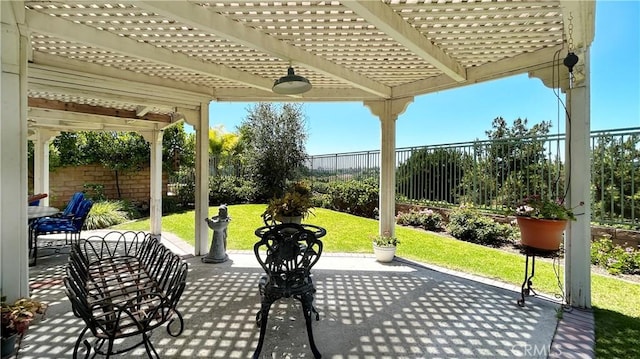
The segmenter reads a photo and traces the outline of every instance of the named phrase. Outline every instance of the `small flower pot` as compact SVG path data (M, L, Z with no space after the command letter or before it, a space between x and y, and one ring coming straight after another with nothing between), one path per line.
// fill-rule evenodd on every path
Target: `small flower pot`
M563 237L563 233L566 227L568 220L556 220L540 219L528 217L517 217L517 221L521 235L521 245L543 250L559 250Z
M395 255L396 251L396 247L394 246L378 246L374 244L373 247L374 253L377 261L385 263L390 262L392 261Z

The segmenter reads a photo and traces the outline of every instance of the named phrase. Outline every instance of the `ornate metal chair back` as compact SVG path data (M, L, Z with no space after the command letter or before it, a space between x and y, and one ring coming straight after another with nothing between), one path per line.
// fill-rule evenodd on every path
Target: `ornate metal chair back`
M315 359L322 358L315 344L311 323L313 313L318 321L320 317L313 304L315 289L310 273L311 268L316 264L322 254L323 244L318 238L323 236L327 232L320 227L308 225L305 226L293 223L284 223L273 226L262 227L255 231L261 238L254 246L254 253L259 263L266 273L259 281L259 288L261 296L261 308L256 315L256 321L260 328L260 334L258 344L253 355L254 359L259 358L264 341L270 307L278 299L291 297L300 301L305 319L306 328L311 350Z
M300 225L292 223L284 223L275 226L265 233L259 242L254 245L254 252L258 261L267 274L270 285L284 289L295 290L296 287L306 284L310 274L310 270L318 261L322 252L323 245L313 232Z

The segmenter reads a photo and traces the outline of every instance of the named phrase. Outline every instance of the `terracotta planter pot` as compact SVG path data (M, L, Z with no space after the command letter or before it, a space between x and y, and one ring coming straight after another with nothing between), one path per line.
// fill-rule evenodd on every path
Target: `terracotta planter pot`
M539 219L527 217L517 217L517 221L521 235L521 245L544 250L558 250L563 238L563 233L566 227L568 220L555 220Z

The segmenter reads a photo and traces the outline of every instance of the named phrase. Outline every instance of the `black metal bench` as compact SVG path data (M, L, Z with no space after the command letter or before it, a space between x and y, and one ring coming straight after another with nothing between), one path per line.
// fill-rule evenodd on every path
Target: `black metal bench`
M155 238L143 232L110 232L103 237L93 236L72 246L64 280L67 295L71 302L74 314L83 320L86 325L77 339L72 357L77 358L81 343L85 344L85 358L97 354L109 356L126 352L143 344L149 357L159 357L150 340L151 330L167 323L168 334L175 337L182 333L184 326L182 314L175 308L185 288L188 267L180 257L170 251ZM114 340L133 338L134 344L127 343L123 348L114 348ZM92 343L87 339L82 340L89 330L95 339ZM171 328L177 317L178 327L175 333Z

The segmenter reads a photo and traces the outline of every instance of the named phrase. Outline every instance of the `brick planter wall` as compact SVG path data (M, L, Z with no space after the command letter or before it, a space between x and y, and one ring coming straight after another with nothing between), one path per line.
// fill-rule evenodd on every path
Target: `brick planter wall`
M636 248L640 250L640 231L636 231L620 229L609 227L595 226L591 226L591 238L593 242L603 236L606 236L610 238L614 244ZM418 205L403 203L396 203L396 214L399 212L407 212L411 209L418 210L428 208L441 214L445 222L448 222L450 209L446 208L440 208ZM496 222L509 223L514 218L508 217L496 215L491 216Z
M104 193L107 199L113 200L118 199L116 184L115 172L98 165L89 165L85 166L60 168L50 172L50 185L49 202L51 206L62 208L75 192L84 190L83 184L100 184L104 186ZM125 199L142 204L149 204L150 200L150 167L147 166L139 171L135 171L123 173L119 173L119 183L121 195L121 199ZM162 193L165 194L167 189L167 176L163 173L162 185L163 189Z
M592 226L591 229L592 240L596 240L602 238L600 237L606 236L610 238L614 244L640 249L640 231L635 231L613 228L610 227Z

